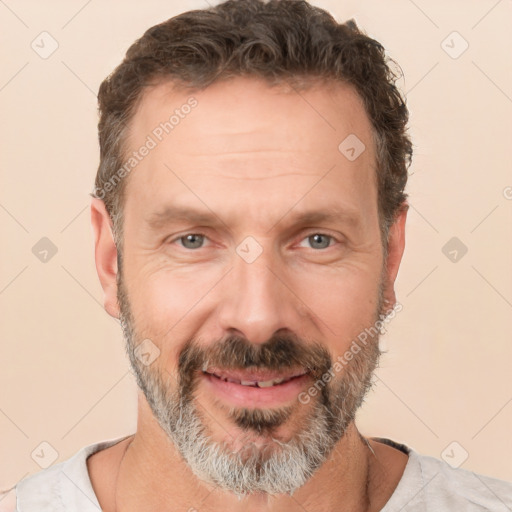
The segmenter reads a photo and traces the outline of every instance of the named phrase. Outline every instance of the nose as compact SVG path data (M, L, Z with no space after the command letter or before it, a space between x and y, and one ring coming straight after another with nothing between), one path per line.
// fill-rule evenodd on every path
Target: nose
M254 262L249 263L237 255L234 256L234 268L228 275L222 286L222 291L218 314L218 321L223 332L245 337L249 341L256 344L261 344L267 341L281 329L295 331L300 330L301 310L300 300L294 295L284 271L273 262L270 257L266 256L264 251Z

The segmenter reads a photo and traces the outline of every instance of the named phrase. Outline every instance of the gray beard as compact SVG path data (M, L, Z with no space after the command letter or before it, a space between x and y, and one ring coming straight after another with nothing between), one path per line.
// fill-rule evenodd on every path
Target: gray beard
M326 384L308 406L310 411L295 436L287 441L281 441L270 435L273 428L284 423L297 407L306 407L298 403L291 407L271 410L231 408L229 417L242 431L265 432L269 434L263 446L250 441L242 443L243 449L236 451L230 448L229 441L220 442L213 440L207 426L209 418L203 415L194 398L194 387L167 373L164 379L158 368L144 365L135 355L135 348L143 339L134 332L133 321L126 295L120 285L119 301L121 306L120 318L129 359L138 384L160 426L198 478L232 492L239 498L251 493L282 494L292 494L303 485L328 458L335 446L347 431L372 384L372 377L381 353L378 344L378 335L374 336L332 380ZM382 304L380 299L376 317L377 321Z

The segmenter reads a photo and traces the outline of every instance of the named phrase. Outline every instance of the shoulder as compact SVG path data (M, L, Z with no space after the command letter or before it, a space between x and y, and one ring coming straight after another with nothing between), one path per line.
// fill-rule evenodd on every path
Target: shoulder
M0 508L0 512L69 512L73 511L88 512L97 512L100 508L92 486L87 466L87 458L94 453L107 448L121 441L123 438L95 443L82 448L70 458L24 478L16 485L14 498L15 508L4 510Z
M512 512L512 483L461 468L455 468L443 460L430 456L421 454L407 446L385 438L373 438L408 454L408 460L402 475L393 493L381 512L416 512L420 510L432 510L436 512L460 511L469 512Z
M449 510L457 506L473 506L468 510L475 511L484 511L488 510L509 512L512 508L512 483L468 470L461 468L454 468L444 461L430 456L416 454L421 470L425 487L425 497L432 506L442 506Z

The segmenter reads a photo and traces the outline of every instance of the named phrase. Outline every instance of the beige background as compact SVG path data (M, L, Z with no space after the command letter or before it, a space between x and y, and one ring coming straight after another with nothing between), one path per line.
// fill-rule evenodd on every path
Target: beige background
M383 358L376 385L360 415L359 426L366 435L386 436L436 457L449 456L462 467L512 481L511 444L512 409L511 362L512 254L512 181L510 150L512 138L512 74L510 54L512 39L512 4L511 0L451 1L363 1L318 0L313 3L329 9L340 20L353 17L369 34L380 40L406 73L400 87L407 93L415 155L408 188L411 206L408 221L406 251L397 283L398 298L405 308L393 321L384 340L389 352ZM3 52L0 72L1 134L0 224L2 231L0 282L1 331L0 414L0 486L5 489L50 460L55 449L58 463L87 444L132 433L136 423L136 388L128 367L119 325L102 310L102 294L95 271L88 205L98 161L95 94L101 81L121 59L128 46L150 26L184 10L206 7L206 1L54 1L50 2L5 0L0 3L0 35ZM46 30L60 47L45 60L30 46ZM42 263L31 250L42 237L49 237L59 252ZM442 249L453 236L467 247L467 254L452 263ZM457 31L470 46L459 58L452 58L465 42L451 32Z

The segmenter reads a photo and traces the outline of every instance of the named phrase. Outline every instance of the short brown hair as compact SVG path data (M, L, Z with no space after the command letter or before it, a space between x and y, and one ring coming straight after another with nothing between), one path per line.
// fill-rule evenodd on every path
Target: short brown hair
M240 76L264 78L271 85L286 83L302 87L319 80L334 80L352 85L362 99L373 128L377 158L378 208L382 239L386 254L388 230L407 197L404 191L412 156L412 145L407 133L408 109L394 82L402 75L388 65L396 63L386 56L382 45L359 30L353 19L340 24L327 12L302 0L229 0L208 9L185 12L151 28L129 48L123 61L101 84L98 96L100 117L99 126L100 161L93 196L103 199L114 224L114 231L121 218L125 180L120 181L117 186L105 186L123 165L125 152L123 147L128 126L145 87L167 79L186 89L201 90L214 82Z

